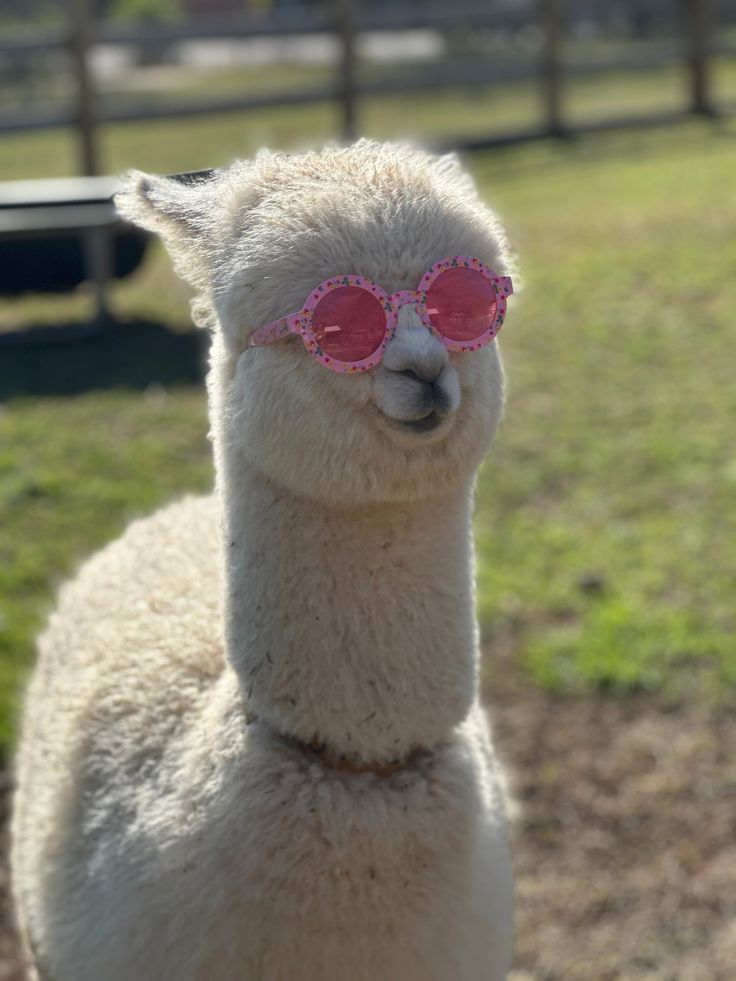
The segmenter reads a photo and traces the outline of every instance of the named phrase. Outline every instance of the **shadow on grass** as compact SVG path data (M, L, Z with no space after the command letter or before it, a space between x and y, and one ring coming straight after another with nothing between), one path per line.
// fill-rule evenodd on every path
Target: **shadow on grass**
M94 390L117 388L144 389L152 384L189 384L202 382L205 374L208 339L205 331L173 332L160 323L134 321L107 323L101 326L76 322L56 327L37 327L17 332L0 334L0 401L23 395L75 395Z

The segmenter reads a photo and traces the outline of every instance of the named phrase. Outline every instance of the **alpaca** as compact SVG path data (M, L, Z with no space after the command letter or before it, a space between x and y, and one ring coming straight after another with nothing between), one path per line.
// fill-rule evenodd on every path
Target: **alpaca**
M181 276L195 287L194 321L213 330L208 389L216 471L216 493L206 498L187 497L140 521L86 563L65 587L40 643L40 659L28 689L18 758L11 861L18 920L40 980L72 981L501 981L512 957L512 888L502 781L479 696L471 514L475 475L503 414L503 374L496 340L471 353L451 353L425 325L406 292L380 365L351 374L325 370L297 335L253 347L254 331L298 309L317 283L348 272L370 278L390 294L415 289L425 271L444 256L473 256L505 276L510 260L502 229L454 158L437 158L409 147L361 141L350 147L290 156L266 152L195 182L133 173L117 201L122 214L161 235Z

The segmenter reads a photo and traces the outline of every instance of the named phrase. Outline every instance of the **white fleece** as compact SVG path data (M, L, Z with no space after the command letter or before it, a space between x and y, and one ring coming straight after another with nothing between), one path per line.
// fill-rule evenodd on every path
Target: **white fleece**
M297 337L260 349L245 348L250 330L299 308L312 287L329 276L350 272L374 277L388 292L416 287L423 272L446 254L474 255L506 274L509 260L500 227L454 161L401 147L364 142L295 158L263 153L253 163L236 163L207 185L183 187L168 179L134 175L118 203L125 214L162 234L180 271L198 290L194 316L214 329L209 391L217 476L216 496L184 499L140 522L87 563L62 593L45 634L26 700L12 833L13 885L21 927L43 979L74 981L501 981L511 966L512 892L500 775L479 701L471 519L473 476L494 435L502 411L503 377L496 343L475 354L442 355L407 313L382 366L360 376L337 375L314 363ZM414 428L423 382L404 373L425 368L437 362L438 425L424 432ZM358 767L411 759L391 776L332 769L294 741L319 742Z

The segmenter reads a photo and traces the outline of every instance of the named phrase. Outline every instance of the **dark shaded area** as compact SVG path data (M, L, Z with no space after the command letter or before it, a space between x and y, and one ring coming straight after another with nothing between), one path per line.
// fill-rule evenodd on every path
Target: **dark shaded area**
M89 264L82 237L77 231L66 234L51 234L47 237L15 238L0 241L0 294L16 295L26 292L70 292L89 278ZM143 258L149 238L147 234L130 228L112 235L111 271L116 279L123 278L135 270Z
M72 292L82 283L89 279L88 263L81 236L77 233L39 239L35 238L0 242L0 294L16 296L28 292L55 293ZM147 240L144 236L126 234L114 238L111 270L112 278L119 279L126 277L139 266L146 249Z
M144 389L153 382L165 385L201 383L205 375L208 337L205 331L173 332L162 324L136 321L111 323L102 325L77 323L56 327L37 327L19 332L0 334L0 401L19 395L73 395L95 390L115 388Z

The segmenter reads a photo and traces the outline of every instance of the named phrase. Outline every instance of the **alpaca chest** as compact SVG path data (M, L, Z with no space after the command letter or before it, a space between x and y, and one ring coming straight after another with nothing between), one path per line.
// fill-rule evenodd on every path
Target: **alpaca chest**
M136 900L120 903L120 879L116 882L115 907L104 952L104 976L112 981L168 981L294 981L342 981L347 977L361 981L495 981L504 977L510 956L511 889L502 815L494 810L494 790L469 747L450 747L418 769L383 780L371 775L345 775L294 759L281 748L254 746L246 764L226 776L239 811L222 806L222 783L216 795L218 807L200 807L201 823L140 869ZM96 905L97 915L107 903L101 894Z

